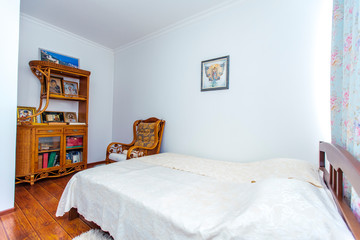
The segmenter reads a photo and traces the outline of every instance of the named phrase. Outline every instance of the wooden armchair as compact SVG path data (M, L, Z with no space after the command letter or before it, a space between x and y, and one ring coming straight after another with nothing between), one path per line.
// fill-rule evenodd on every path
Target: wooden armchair
M165 120L161 120L153 117L145 120L138 120L134 122L133 127L133 132L134 136L133 140L130 144L126 144L117 142L113 142L108 145L106 153L106 164L116 161L128 160L128 159L150 155L159 153L160 150L165 123Z

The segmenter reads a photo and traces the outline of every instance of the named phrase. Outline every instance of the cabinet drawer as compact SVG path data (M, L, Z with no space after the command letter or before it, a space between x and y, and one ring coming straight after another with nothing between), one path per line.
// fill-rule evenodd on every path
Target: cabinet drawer
M67 133L85 133L85 129L83 128L79 128L81 129L66 129L64 130L66 134Z
M63 129L36 129L36 134L56 134L64 132L61 130Z

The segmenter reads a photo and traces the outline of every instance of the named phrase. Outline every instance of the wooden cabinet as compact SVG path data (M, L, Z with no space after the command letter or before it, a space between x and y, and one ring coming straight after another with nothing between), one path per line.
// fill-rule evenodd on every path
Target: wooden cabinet
M41 86L40 105L36 112L30 117L35 117L45 111L50 101L54 100L58 101L77 102L77 112L79 125L74 125L43 123L32 123L23 119L18 119L17 136L16 163L16 183L27 182L33 185L35 181L43 178L64 176L75 171L79 171L87 167L87 143L88 121L88 108L89 78L90 72L83 70L52 63L40 61L31 61L29 64L32 71L36 77L40 80ZM68 77L77 80L79 88L77 95L54 94L49 92L50 76L54 76Z
M19 125L17 129L16 183L24 182L28 182L31 184L40 179L48 177L56 177L66 175L70 173L84 169L87 167L87 126L69 126L65 125L61 127L52 127L33 125Z

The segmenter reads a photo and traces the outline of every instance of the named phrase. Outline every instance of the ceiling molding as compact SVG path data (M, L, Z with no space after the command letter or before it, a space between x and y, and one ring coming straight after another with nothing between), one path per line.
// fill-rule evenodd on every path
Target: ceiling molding
M150 40L161 36L178 29L184 27L201 20L211 15L224 10L240 2L245 1L243 0L228 0L220 4L201 12L190 17L184 19L166 27L133 41L127 44L118 47L114 49L115 53L117 53L125 50Z
M34 23L58 32L62 34L68 35L70 37L74 38L83 42L94 47L100 48L111 53L114 53L114 50L110 48L104 46L98 43L92 41L73 33L68 31L64 29L48 23L37 18L35 18L31 16L24 13L22 13L20 14L21 20L23 19L30 22Z

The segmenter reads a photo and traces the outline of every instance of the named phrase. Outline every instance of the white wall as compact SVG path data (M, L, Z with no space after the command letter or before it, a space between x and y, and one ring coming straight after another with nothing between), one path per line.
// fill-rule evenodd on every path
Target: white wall
M17 95L17 71L19 35L19 24L20 2L19 0L1 0L0 17L0 21L7 24L2 24L2 37L0 41L0 66L1 71L0 104L1 113L0 128L0 183L0 190L1 194L0 201L0 211L8 210L14 207L14 192L15 170L15 155L16 133L16 117Z
M325 0L251 0L238 2L225 9L203 17L191 23L126 49L116 51L115 58L114 105L113 124L113 141L128 142L132 139L131 126L134 120L155 116L166 120L162 151L182 153L211 158L235 161L252 161L274 157L292 157L317 161L319 140L327 139L330 132L329 123L328 89L331 30L331 1ZM230 54L230 90L200 92L201 61ZM326 114L318 114L320 109Z
M31 72L28 63L30 60L39 60L39 48L42 48L80 59L80 68L91 71L90 80L89 119L88 148L88 163L104 160L106 148L112 137L112 112L114 69L114 55L113 51L43 22L26 15L21 15L20 28L19 69L18 102L18 106L26 106L39 107L40 82ZM76 105L73 103L62 103L53 99L47 110L52 111L76 111Z

